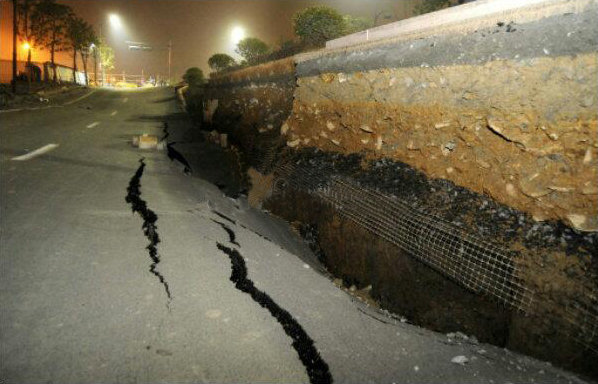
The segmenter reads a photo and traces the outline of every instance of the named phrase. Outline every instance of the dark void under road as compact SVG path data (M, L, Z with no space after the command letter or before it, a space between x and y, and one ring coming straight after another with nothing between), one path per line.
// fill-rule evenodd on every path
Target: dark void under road
M0 280L0 382L12 383L175 382L425 382L450 383L531 382L580 382L576 378L541 362L455 335L449 337L418 328L354 300L322 274L304 243L283 223L249 207L244 198L227 198L219 188L207 181L227 174L226 164L212 145L197 139L198 133L175 103L170 89L143 91L98 91L85 99L64 107L0 114L1 227ZM193 172L186 175L180 162L170 160L165 152L135 149L129 142L133 135L144 133L163 135L164 122L168 122L170 139L186 151Z

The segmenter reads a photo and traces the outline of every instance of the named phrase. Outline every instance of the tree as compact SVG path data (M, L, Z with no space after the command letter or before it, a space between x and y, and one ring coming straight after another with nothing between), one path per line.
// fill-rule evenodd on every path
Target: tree
M73 15L68 18L67 23L66 36L73 52L73 79L76 83L77 61L77 51L81 55L84 68L86 85L88 85L87 66L87 61L90 45L96 41L95 35L91 26L85 21L79 17Z
M37 44L42 46L50 51L53 74L53 81L57 82L57 74L55 62L55 53L64 49L65 45L66 22L72 14L71 8L65 5L56 3L55 0L42 0L36 4L31 20L35 20L32 31L32 35Z
M336 38L342 35L345 29L345 24L342 15L334 9L327 6L313 6L298 12L293 16L293 25L295 34L299 37L301 41L311 46L322 46L328 40Z
M30 86L33 71L31 61L32 57L31 52L36 45L33 40L33 31L35 27L35 19L32 20L32 16L35 8L39 0L23 0L18 6L18 29L19 34L26 42L29 46L26 67L28 71L28 82Z
M441 9L451 7L451 0L424 0L419 4L414 7L413 11L415 15L419 15L436 11Z
M211 56L208 60L208 64L211 69L217 72L224 70L233 66L236 64L235 59L230 56L226 54L218 53Z
M268 45L260 39L253 37L248 37L238 42L236 53L243 57L249 65L253 65L257 63L260 57L268 53L269 49Z
M370 28L374 25L373 21L367 18L361 17L357 17L350 15L344 15L343 18L344 26L343 30L343 34L351 34L357 32L363 31Z
M102 38L100 38L97 45L98 49L99 58L102 68L106 70L114 69L114 52L113 48L106 44L105 40Z
M205 82L205 80L203 72L200 68L196 67L192 67L187 70L183 76L183 80L188 84L190 88L197 88L202 86Z

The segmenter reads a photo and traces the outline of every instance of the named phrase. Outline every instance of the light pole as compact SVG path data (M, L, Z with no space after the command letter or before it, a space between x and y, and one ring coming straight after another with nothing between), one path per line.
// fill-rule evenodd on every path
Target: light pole
M16 93L17 69L17 38L18 30L17 7L17 0L12 0L13 8L13 37L12 41L13 45L12 60L13 58L12 65L12 93Z
M97 62L97 56L100 55L100 60L99 64L101 75L101 86L104 87L106 77L104 65L103 63L102 52L98 52L102 47L105 43L102 32L103 32L103 27L106 22L105 20L100 23L99 28L99 45L95 47L94 54L95 59ZM113 13L108 15L108 22L113 30L119 30L123 28L123 24L119 15ZM97 83L97 76L96 81Z
M173 41L169 40L168 49L168 83L170 86L171 78L171 65L172 47L172 42Z

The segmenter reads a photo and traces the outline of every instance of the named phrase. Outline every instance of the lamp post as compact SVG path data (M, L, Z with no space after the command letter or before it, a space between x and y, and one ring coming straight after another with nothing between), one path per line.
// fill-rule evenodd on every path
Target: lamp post
M102 52L98 52L101 46L96 46L94 50L94 57L97 63L98 54L100 58L99 62L99 66L101 79L101 86L103 87L105 83L106 77L104 65L103 66ZM107 16L108 23L113 30L119 30L123 28L123 24L119 15L112 13ZM106 22L105 20L99 24L99 39L101 44L104 44L103 33L103 27ZM96 81L97 83L97 76Z
M16 93L17 69L17 40L18 30L17 7L17 0L12 0L13 8L13 37L12 41L13 45L12 59L12 93Z

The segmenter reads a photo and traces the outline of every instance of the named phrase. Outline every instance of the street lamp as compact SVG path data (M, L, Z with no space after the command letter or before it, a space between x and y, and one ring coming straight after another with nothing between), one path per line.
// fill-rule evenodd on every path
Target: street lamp
M116 29L120 29L122 28L122 24L121 20L119 16L115 14L110 14L109 17L109 21L111 26Z
M245 38L245 30L240 26L236 26L232 29L231 34L231 42L236 46L239 42Z
M99 39L102 43L104 41L103 36L103 27L108 23L113 31L120 31L121 34L123 29L123 24L120 16L114 13L108 14L107 20L102 21L99 26ZM101 83L104 87L105 78L106 76L104 67L102 61L101 52L99 52L98 47L93 46L94 52L96 56L99 55L100 59L99 65L101 73Z

